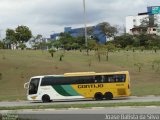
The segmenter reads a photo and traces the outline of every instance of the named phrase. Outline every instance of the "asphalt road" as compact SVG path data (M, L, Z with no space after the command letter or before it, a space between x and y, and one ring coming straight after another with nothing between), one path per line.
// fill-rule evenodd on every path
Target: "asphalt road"
M4 107L19 106L27 106L42 105L47 105L62 104L78 104L93 103L115 103L130 102L145 102L160 101L160 96L150 96L140 97L133 96L126 98L122 98L111 100L96 101L92 100L68 100L54 101L50 103L35 102L27 101L18 101L10 102L6 101L0 102L0 107Z
M160 107L151 106L149 107L127 107L101 108L83 109L77 109L59 110L48 109L46 110L20 110L15 112L11 111L0 111L0 113L4 116L8 114L9 115L8 113L15 113L17 114L13 117L26 118L30 120L34 119L35 120L135 120L139 119L148 120L159 120L160 118Z

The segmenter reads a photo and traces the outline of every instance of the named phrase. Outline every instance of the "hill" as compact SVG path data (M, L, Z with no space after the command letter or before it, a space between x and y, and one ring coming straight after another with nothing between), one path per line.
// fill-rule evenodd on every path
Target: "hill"
M97 72L118 71L127 70L130 72L132 92L132 95L160 95L160 75L159 77L160 71L160 50L156 54L152 51L137 51L133 52L131 51L109 52L109 61L106 61L106 56L101 54L101 60L99 63L97 56L94 51L89 51L90 55L87 57L86 52L74 51L59 51L55 53L53 59L48 51L20 50L0 50L0 72L1 76L0 83L0 100L21 100L26 99L26 92L23 87L24 83L28 81L30 77L39 75L58 74L63 74L67 72L78 72L93 71ZM59 59L63 53L64 56L61 62Z

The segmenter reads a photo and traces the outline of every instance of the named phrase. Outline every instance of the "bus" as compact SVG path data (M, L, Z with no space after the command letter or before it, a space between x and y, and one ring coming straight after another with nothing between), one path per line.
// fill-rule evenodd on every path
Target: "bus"
M119 97L126 97L130 96L131 93L130 88L130 79L129 72L127 71L121 71L119 72L103 72L99 73L93 72L82 72L66 73L62 75L51 75L35 76L30 78L29 82L25 83L24 86L27 90L27 99L33 101L37 101L48 102L56 100L60 100L64 99L65 100L70 99L74 99L91 98L97 100L105 100L103 99L110 100Z

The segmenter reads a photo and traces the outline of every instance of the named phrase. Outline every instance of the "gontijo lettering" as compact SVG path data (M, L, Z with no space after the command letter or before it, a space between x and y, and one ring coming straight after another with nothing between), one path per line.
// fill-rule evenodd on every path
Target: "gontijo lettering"
M78 85L78 88L103 88L103 84L90 84L88 85Z

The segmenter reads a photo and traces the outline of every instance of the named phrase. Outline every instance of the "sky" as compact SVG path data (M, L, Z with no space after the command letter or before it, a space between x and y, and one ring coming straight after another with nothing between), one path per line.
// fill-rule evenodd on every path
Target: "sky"
M0 0L0 37L3 38L5 37L5 32L7 28L14 29L18 26L20 25L24 25L29 27L35 37L38 33L39 34L43 35L43 37L50 37L50 34L64 31L64 27L70 27L75 28L82 27L84 26L83 11L83 0ZM156 6L160 5L160 0L85 0L86 2L86 10L87 26L95 25L101 22L108 22L112 25L125 26L125 17L131 15L136 15L141 12L147 12L147 6Z

